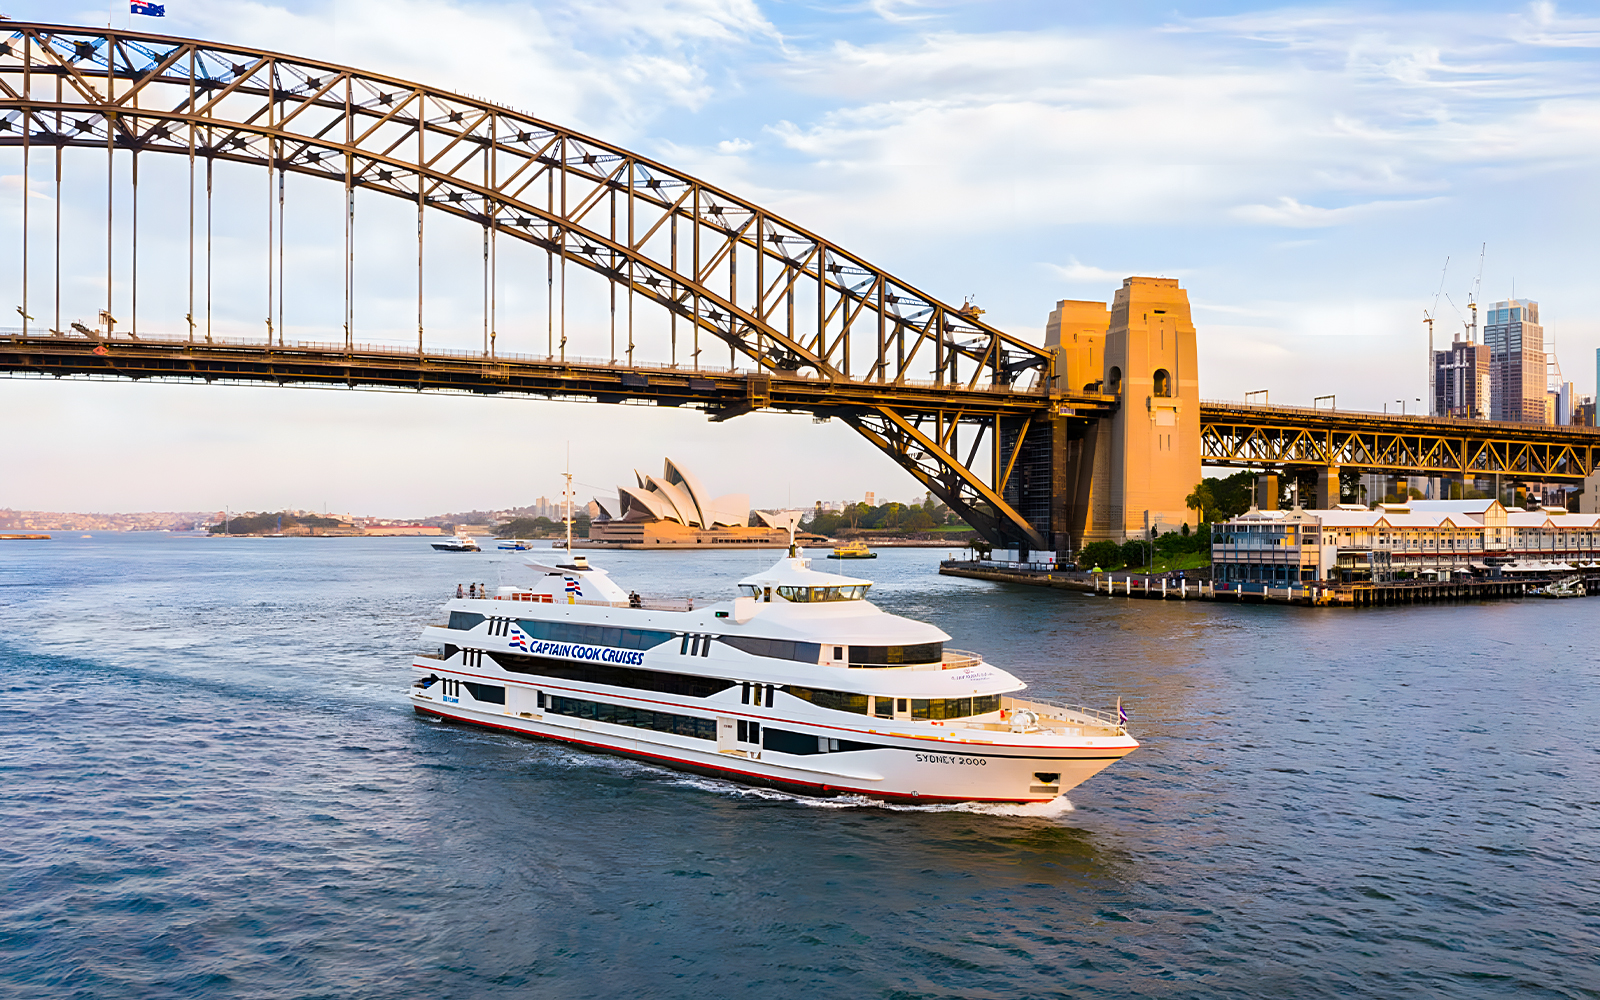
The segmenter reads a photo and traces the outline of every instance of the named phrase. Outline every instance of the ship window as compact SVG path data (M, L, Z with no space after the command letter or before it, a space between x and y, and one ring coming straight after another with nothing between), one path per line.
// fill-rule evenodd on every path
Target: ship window
M821 644L747 636L722 635L714 637L718 641L724 643L751 655L816 664L821 655Z
M868 713L868 695L802 687L785 684L784 688L789 694L807 701L821 708L863 715Z
M813 755L821 753L877 749L885 748L881 745L809 734L768 727L763 732L763 747L768 750L796 755Z
M894 699L879 696L874 698L873 709L873 714L880 718L888 719L893 717L893 707Z
M746 584L738 584L738 594L742 597L759 598L761 595L761 589L758 585Z
M816 603L863 600L871 584L822 587L779 586L776 591L781 598L794 603Z
M453 630L472 630L485 620L485 616L477 613L464 611L450 611L449 628Z
M516 673L695 697L710 697L733 686L735 682L730 680L588 662L570 661L512 653L490 652L491 658L505 670Z
M969 698L931 699L911 699L911 714L913 719L924 720L941 720L965 718L999 711L1000 699L998 695Z
M707 740L716 740L716 723L714 719L680 715L605 703L554 696L548 696L546 710L551 713Z
M462 682L464 686L476 701L480 702L504 705L506 700L505 690L504 686L482 684L470 682Z
M761 744L761 726L759 722L743 720L737 720L737 742Z
M850 646L850 666L858 667L898 666L908 664L936 663L942 661L942 642L898 646Z
M518 626L531 638L554 642L576 643L636 650L647 650L670 640L676 635L671 632L651 630L631 629L561 622L518 620Z

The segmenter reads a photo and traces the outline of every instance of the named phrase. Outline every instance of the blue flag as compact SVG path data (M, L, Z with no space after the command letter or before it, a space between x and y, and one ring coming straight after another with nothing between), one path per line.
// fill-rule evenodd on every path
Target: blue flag
M130 0L130 13L156 17L165 17L165 5L159 5L148 0Z

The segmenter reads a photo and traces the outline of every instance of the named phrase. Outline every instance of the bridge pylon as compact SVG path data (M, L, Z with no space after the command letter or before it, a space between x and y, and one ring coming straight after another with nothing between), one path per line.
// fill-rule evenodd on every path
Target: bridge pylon
M1184 502L1201 478L1200 407L1196 338L1187 295L1175 279L1129 277L1117 291L1109 308L1099 301L1062 300L1047 324L1046 347L1055 353L1062 383L1076 391L1101 391L1116 396L1121 403L1111 415L1063 428L1053 449L1059 474L1050 524L1058 549L1076 548L1089 541L1104 539L1120 541L1195 525L1198 516Z

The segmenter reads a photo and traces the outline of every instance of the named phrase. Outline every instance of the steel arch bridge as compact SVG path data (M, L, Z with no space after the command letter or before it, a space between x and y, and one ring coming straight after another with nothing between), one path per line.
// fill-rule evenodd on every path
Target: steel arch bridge
M640 401L703 406L717 419L772 406L841 417L990 538L1045 544L1040 528L1018 511L1011 476L1034 420L1109 413L1116 403L1110 396L1060 391L1052 353L984 323L979 310L951 305L747 200L635 153L493 103L346 67L247 48L150 34L12 22L0 48L0 144L55 157L58 189L64 149L105 150L108 182L118 152L134 158L133 318L119 334L112 319L111 202L108 194L106 306L95 330L73 324L95 344L103 370L121 375L322 381ZM229 161L277 171L281 217L282 177L289 173L317 178L345 189L345 344L287 345L283 338L281 241L276 342L270 316L264 343L219 345L209 332L197 340L193 285L194 225L191 219L188 335L163 364L158 340L138 334L137 159L146 152L179 156L204 163L209 197L212 164ZM629 331L625 361L599 367L568 355L564 308L559 336L552 320L548 358L499 357L491 317L475 378L460 377L464 358L430 352L424 338L420 247L429 214L454 216L483 227L486 263L502 237L543 249L563 277L569 263L605 278L613 290L627 293ZM416 204L419 254L417 350L358 349L351 328L351 234L356 191L376 192ZM673 361L637 359L631 321L635 299L667 311L673 330ZM702 367L703 342L729 348L730 371ZM46 338L68 337L60 316L58 251L56 313ZM23 324L35 360L55 355ZM69 360L32 365L59 375L74 368ZM30 310L25 246L22 315ZM725 383L741 363L748 370L737 387ZM680 323L690 362L676 357Z
M29 191L23 184L22 330L0 332L0 374L241 381L483 393L696 407L721 420L759 409L841 418L994 542L1040 549L1071 547L1087 523L1099 420L1126 419L1119 397L1062 385L1055 353L986 324L978 310L951 305L749 201L633 152L489 102L346 67L247 48L141 33L5 21L0 39L0 144L30 157L53 158L56 184L54 311L48 328L31 327ZM1600 431L1201 402L1197 423L1203 464L1270 468L1339 467L1429 475L1506 475L1530 479L1578 479L1600 466ZM203 164L208 212L213 166L220 162L263 168L277 190L278 262L268 268L268 301L276 280L277 306L261 338L224 340L210 331L209 244L203 325L195 295L194 167ZM344 191L344 339L336 344L286 341L283 320L283 181L290 174L316 179ZM416 348L357 343L352 303L355 193L381 194L416 206L418 251ZM138 159L145 153L187 158L190 167L189 314L166 316L166 336L138 325ZM423 242L426 220L445 216L482 229L485 279L483 350L446 350L428 344L423 325ZM94 329L61 317L61 177L67 150L105 153L107 185L105 303ZM501 237L544 251L551 285L562 275L561 322L550 316L546 355L508 354L496 348L494 266ZM568 263L604 280L610 287L613 341L610 359L579 357L567 349L564 285ZM121 330L113 316L112 181L118 156L132 161L131 317ZM667 357L650 357L634 338L634 302L653 307L671 327ZM626 295L625 349L616 350L616 295ZM703 344L729 350L727 367L705 364Z

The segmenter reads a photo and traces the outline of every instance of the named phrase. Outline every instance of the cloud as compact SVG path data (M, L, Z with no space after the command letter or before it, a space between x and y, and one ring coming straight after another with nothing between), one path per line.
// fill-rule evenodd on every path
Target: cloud
M1297 228L1311 228L1332 226L1350 222L1376 212L1429 205L1446 200L1442 198L1419 199L1406 201L1380 201L1329 209L1303 204L1291 197L1283 196L1274 204L1241 205L1235 208L1232 213L1236 218L1256 224Z
M1469 29L1432 16L1290 9L1265 14L1182 21L1140 32L1124 29L901 33L873 45L843 42L796 52L778 71L790 87L828 105L816 116L774 121L767 129L794 161L788 177L764 163L766 185L827 191L813 207L839 219L859 216L861 205L958 224L981 216L985 226L1012 228L1074 224L1228 224L1321 227L1437 201L1477 172L1530 176L1587 162L1600 152L1600 83L1594 70L1516 40L1509 21ZM803 172L807 183L780 183Z
M212 39L229 40L357 67L491 99L553 121L622 140L638 137L664 111L702 108L716 93L708 67L746 46L774 40L778 34L751 0L577 0L545 5L472 3L468 0L333 0L292 6L248 0L213 0L175 19L174 25ZM452 37L473 39L470 45L442 45L432 26L448 25Z
M1120 282L1123 275L1100 268L1082 264L1076 257L1069 257L1066 266L1046 262L1045 267L1067 282L1103 284Z
M750 151L753 147L753 142L740 138L722 141L717 144L717 151L725 155L737 155Z

